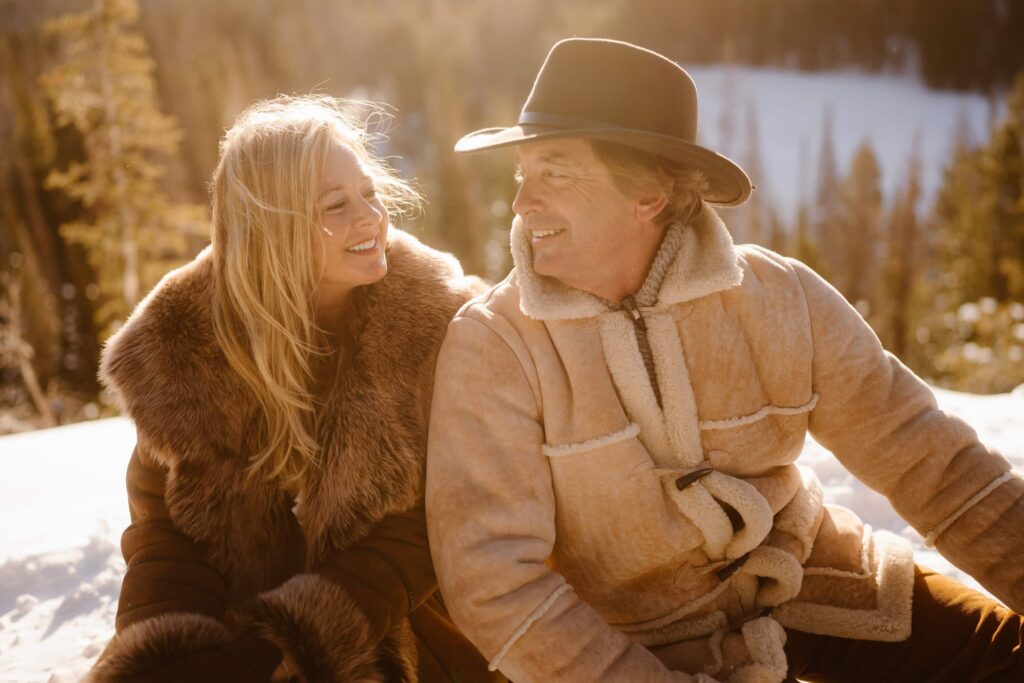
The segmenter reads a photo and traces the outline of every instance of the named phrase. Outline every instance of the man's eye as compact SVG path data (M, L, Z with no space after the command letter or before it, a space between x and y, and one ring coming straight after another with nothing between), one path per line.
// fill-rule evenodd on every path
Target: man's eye
M564 178L566 174L556 171L549 170L542 172L542 177L550 179L557 179Z

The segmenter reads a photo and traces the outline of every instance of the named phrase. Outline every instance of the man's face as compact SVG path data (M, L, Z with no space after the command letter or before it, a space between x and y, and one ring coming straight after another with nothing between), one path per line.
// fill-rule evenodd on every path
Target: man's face
M641 283L661 238L661 231L642 224L638 217L638 199L626 195L615 183L609 167L596 156L589 142L578 138L538 141L521 144L517 149L517 179L520 186L512 207L523 223L532 245L534 270L538 273L556 279L567 285L616 301L635 292Z

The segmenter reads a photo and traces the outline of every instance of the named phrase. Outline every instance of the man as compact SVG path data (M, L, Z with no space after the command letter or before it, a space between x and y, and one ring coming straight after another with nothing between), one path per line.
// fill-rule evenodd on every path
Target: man
M875 335L839 294L804 265L755 246L736 247L710 204L737 205L752 191L744 171L727 159L696 144L696 89L685 71L656 53L615 41L571 39L553 46L515 127L470 133L455 146L462 153L516 144L519 183L511 239L515 268L506 280L462 308L450 326L437 365L428 461L427 502L430 537L441 588L455 621L497 669L515 681L781 681L792 675L817 680L1023 680L1022 617L944 577L915 567L907 542L887 533L874 533L847 509L824 505L815 475L794 465L809 430L863 481L889 497L898 512L951 559L1019 613L1024 607L1024 481L963 422L939 412L929 388L881 348Z

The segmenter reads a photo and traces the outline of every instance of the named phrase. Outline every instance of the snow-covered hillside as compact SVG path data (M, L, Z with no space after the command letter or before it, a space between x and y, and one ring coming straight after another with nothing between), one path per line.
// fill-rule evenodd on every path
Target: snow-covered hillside
M126 419L111 419L0 438L0 635L0 683L35 681L57 683L76 681L87 670L113 632L113 619L124 566L118 547L119 534L129 521L123 482L124 472L134 441L133 427ZM854 508L874 527L887 529L910 538L918 550L917 561L965 579L936 553L923 548L923 541L894 514L886 501L847 474L837 461L816 443L808 439L801 461L815 469L825 486L827 500ZM981 397L938 390L939 402L945 411L960 415L978 429L983 440L1011 458L1017 469L1024 471L1024 388L1012 394Z

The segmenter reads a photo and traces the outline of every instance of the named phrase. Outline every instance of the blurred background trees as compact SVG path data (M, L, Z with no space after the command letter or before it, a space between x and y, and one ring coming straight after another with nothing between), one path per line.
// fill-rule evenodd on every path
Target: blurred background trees
M406 177L417 179L430 204L412 229L427 242L457 254L468 270L496 280L508 271L507 227L511 217L510 153L466 158L451 154L452 143L468 130L514 120L544 54L556 39L569 35L600 35L639 42L687 65L716 64L913 74L932 87L980 93L1001 105L1001 117L982 140L961 134L933 205L922 203L920 159L911 154L896 191L882 188L875 144L866 138L847 165L834 152L832 114L821 120L817 158L801 162L810 197L789 213L772 204L767 193L726 216L739 241L754 241L802 259L831 279L870 322L888 347L930 382L977 392L1005 391L1024 381L1024 78L1024 3L1001 0L863 0L857 3L798 0L568 0L564 2L469 0L189 0L0 0L0 420L0 431L96 416L105 410L94 378L100 345L162 273L199 250L206 241L206 190L222 132L250 101L282 92L321 92L390 103L399 115L383 149ZM755 108L735 106L701 125L728 132L728 152L759 178L764 144Z
M97 303L92 312L101 340L111 335L161 276L190 257L188 237L207 234L206 209L200 204L172 202L164 186L166 171L163 161L176 152L182 134L173 118L160 113L153 74L154 66L145 38L138 29L138 7L135 0L98 0L89 11L61 16L46 23L43 28L58 41L58 64L39 79L50 101L57 127L72 127L81 138L83 158L70 160L66 169L54 167L45 178L45 189L58 190L79 207L79 218L61 224L58 232L68 246L83 251L95 277Z

